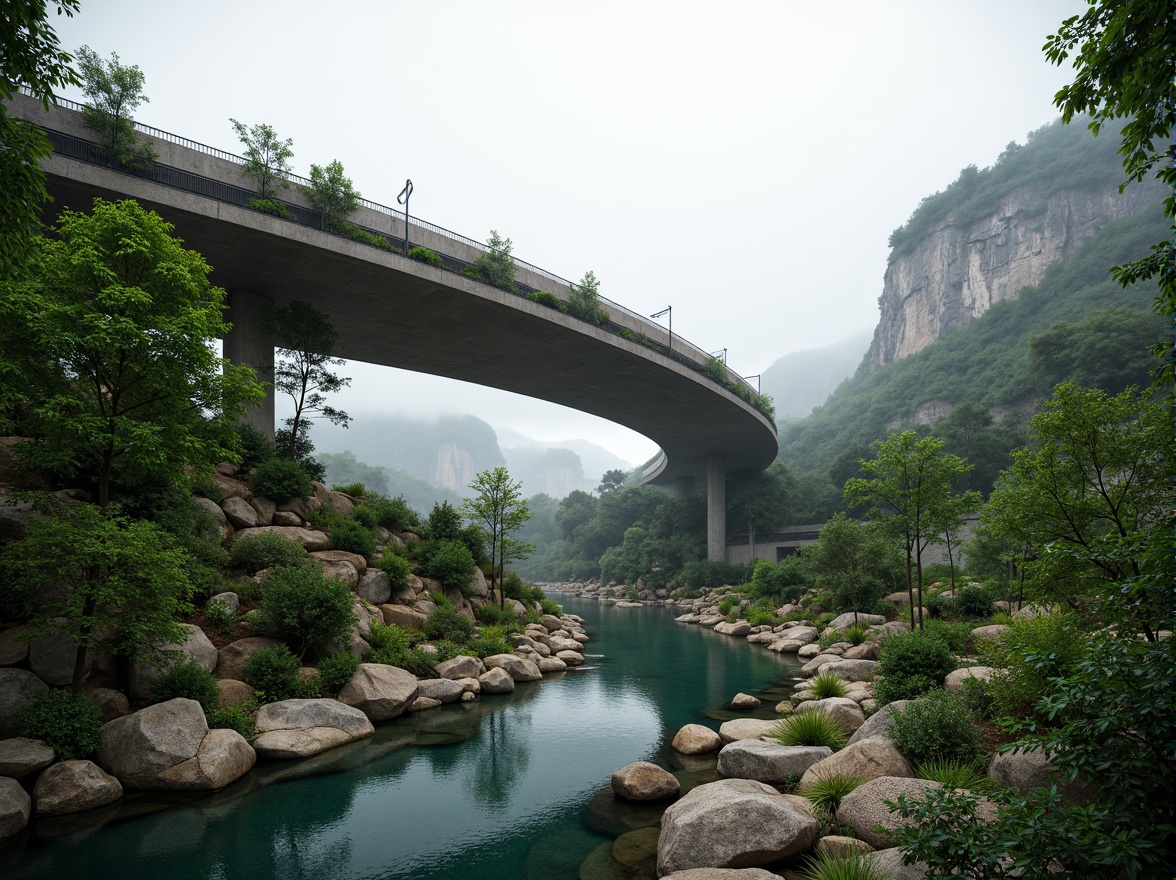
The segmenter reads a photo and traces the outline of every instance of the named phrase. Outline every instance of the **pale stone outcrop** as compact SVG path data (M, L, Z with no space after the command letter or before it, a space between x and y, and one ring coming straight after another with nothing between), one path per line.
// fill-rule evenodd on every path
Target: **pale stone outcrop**
M994 670L987 666L973 666L954 670L945 677L944 688L951 693L964 694L967 680L974 679L986 683L991 677Z
M192 662L209 671L215 671L219 661L218 651L200 628L192 624L179 624L187 633L187 639L181 643L168 643L160 646L160 651L173 652L179 655L173 659L165 659L161 665L154 665L150 660L136 658L130 662L129 684L128 691L132 700L146 700L150 695L151 689L164 673L180 663Z
M850 745L809 767L801 778L799 786L800 790L807 789L819 779L835 775L873 779L883 777L912 777L914 773L910 765L889 739L872 738Z
M822 674L832 674L848 682L860 681L868 679L877 673L879 665L877 661L865 659L847 659L843 658L823 665L820 670Z
M858 613L855 621L855 613L851 611L843 613L832 620L826 627L826 632L838 632L856 624L864 626L880 625L886 623L886 618L882 615Z
M358 596L374 605L381 605L388 602L391 597L392 589L390 578L385 572L379 569L370 569L360 577L355 591Z
M279 759L290 759L306 757L373 735L374 727L366 715L360 710L331 699L304 699L275 702L261 707L255 718L259 732L253 748L263 757Z
M37 815L62 815L94 809L114 802L123 796L123 789L119 781L89 760L70 760L53 765L38 777L33 792L33 801Z
M723 741L719 734L707 727L697 724L687 724L678 731L672 742L672 748L687 755L697 755L716 751L722 747Z
M419 694L418 699L423 698L436 700L440 704L447 704L459 700L465 688L458 682L445 677L436 679L421 679L418 683Z
M478 658L466 655L459 655L449 660L436 664L436 672L439 677L450 679L477 678L486 671L485 664Z
M888 727L893 717L893 713L903 709L912 701L908 700L896 700L882 707L869 717L865 722L850 738L848 744L851 745L866 739L875 738L889 739Z
M748 710L758 708L761 704L760 699L748 694L742 693L738 693L732 699L729 705L732 709L741 710Z
M779 720L745 719L734 719L721 724L719 730L719 736L725 744L739 740L754 739L769 736L779 724Z
M218 660L214 673L218 679L225 679L244 680L246 666L251 656L264 648L282 643L276 638L258 636L244 638L230 643L218 651Z
M397 667L372 663L361 663L352 679L338 692L338 700L342 703L360 710L372 721L383 721L395 718L405 711L419 695L418 679L411 673Z
M478 678L482 694L503 694L513 692L515 688L515 681L506 670L500 667L496 667L489 670Z
M309 552L326 550L330 549L330 542L328 536L321 531L291 526L270 525L272 526L260 526L238 531L237 538L265 534L275 534L297 543Z
M810 711L820 711L834 719L842 726L847 736L859 729L865 723L865 716L858 703L847 697L829 697L824 699L803 701L795 707L795 712Z
M385 624L398 626L403 629L411 631L419 631L423 629L427 614L404 605L384 603L379 606Z
M664 800L678 795L681 785L678 779L666 770L652 763L642 761L629 764L614 772L611 777L611 787L616 795L625 800L641 802Z
M883 801L895 802L901 793L910 801L920 801L931 791L940 787L939 783L919 779L884 776L866 782L844 797L836 813L837 819L853 828L856 836L876 848L885 848L891 844L887 832L897 829L903 822L897 814L893 814Z
M485 657L483 661L487 669L501 668L505 670L515 682L525 682L541 680L542 674L537 665L531 661L514 654L498 654Z
M10 777L18 780L32 775L49 766L55 760L55 751L41 740L22 737L0 740L0 777Z
M779 785L801 776L813 765L829 757L832 753L829 747L785 746L758 740L739 740L724 746L718 757L717 770L720 775L729 778L751 779L772 785Z

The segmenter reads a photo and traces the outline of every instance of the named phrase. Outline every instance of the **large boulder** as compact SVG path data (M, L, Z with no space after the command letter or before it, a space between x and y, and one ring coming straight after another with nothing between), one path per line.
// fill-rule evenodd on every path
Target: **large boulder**
M484 694L502 694L514 692L516 686L514 680L506 670L500 667L494 667L478 677L480 685L480 692Z
M25 636L31 629L27 626L16 626L0 632L0 666L15 666L23 664L27 660L29 653L29 644Z
M330 540L324 532L299 527L270 525L240 530L237 534L237 537L265 534L276 534L295 542L309 552L326 550L330 549Z
M975 627L971 632L971 637L975 640L990 642L996 642L1004 639L1005 635L1010 629L1009 625L997 624Z
M53 765L38 777L33 792L33 799L36 814L40 816L71 814L97 808L112 803L122 797L123 789L119 781L89 760L69 760Z
M928 866L925 862L916 862L911 865L904 864L904 851L898 848L889 848L876 851L866 856L867 861L875 870L891 880L926 880L927 876Z
M370 569L360 578L355 590L356 594L361 598L374 605L380 605L388 602L391 597L392 589L390 578L385 572L379 569Z
M787 628L776 634L778 639L799 641L802 645L814 642L819 638L819 631L814 627L801 625Z
M802 791L820 779L835 775L864 778L868 780L883 777L910 777L914 774L909 764L889 739L872 738L850 745L809 767L801 778L799 786Z
M255 718L259 734L254 743L255 750L263 757L278 759L292 759L306 757L373 735L374 727L366 715L360 710L331 699L299 699L270 703L260 708Z
M464 690L463 685L456 681L448 678L439 678L435 679L423 679L418 682L419 694L418 699L425 698L436 700L439 704L447 704L459 700Z
M614 772L611 777L611 787L616 795L625 800L640 802L663 800L677 796L681 787L679 780L671 773L655 764L643 761L629 764Z
M661 876L692 868L709 867L742 868L767 864L807 851L816 840L818 821L770 786L750 780L729 779L698 786L666 810L659 839L657 873Z
M40 740L21 737L0 740L0 777L8 777L20 780L38 772L51 764L55 758L55 751L49 746Z
M30 670L51 687L63 687L71 684L77 657L77 645L71 637L65 634L56 634L39 638L28 646L28 662ZM88 677L93 664L94 652L88 651L85 658L84 677Z
M14 779L6 777L0 777L0 841L19 833L27 824L31 815L31 799L19 783Z
M695 868L666 875L661 880L779 880L779 875L760 868L744 868L740 869L728 868Z
M905 795L907 801L921 801L929 791L939 788L940 784L929 780L884 776L869 781L859 786L843 798L836 812L837 819L853 828L856 836L878 849L890 846L889 833L904 824L898 815L891 812L883 801L896 801L899 795Z
M225 679L244 680L245 669L251 656L264 648L281 644L279 639L259 636L240 639L225 646L218 651L218 660L214 674L219 679Z
M768 736L779 726L779 720L770 720L741 718L728 721L721 724L719 730L719 735L725 745L738 740L757 739Z
M866 739L877 738L889 739L888 727L893 717L893 713L906 707L912 701L906 700L897 700L882 707L869 717L865 722L850 738L848 744L851 745Z
M851 612L843 613L832 620L826 627L827 632L838 632L856 624L864 626L878 625L886 623L886 616L871 614Z
M125 694L120 691L110 688L91 688L86 691L86 700L100 712L102 724L131 713L130 703Z
M97 763L126 787L140 789L179 790L213 790L222 788L246 773L255 763L256 755L246 740L233 730L208 728L202 708L197 701L177 697L106 723L100 730Z
M382 721L396 718L406 710L420 694L417 676L403 669L382 664L361 663L353 677L338 693L338 700L342 703L360 710L372 721Z
M983 682L989 681L994 670L987 666L973 666L954 670L945 677L944 684L945 689L949 692L962 695L965 690L967 680L974 679Z
M257 509L242 497L233 496L225 499L221 506L226 518L237 530L253 529L259 525L259 519Z
M704 754L718 750L722 747L723 741L718 733L702 725L696 724L687 724L680 729L673 738L672 747L683 754L692 755Z
M542 679L542 674L536 663L514 654L498 654L485 657L483 661L487 669L501 668L505 670L515 682L523 682L536 681Z
M780 785L800 777L814 764L829 757L832 753L828 747L786 746L755 740L740 740L726 745L719 753L717 766L718 774L728 778L750 779L773 785Z
M181 643L168 643L160 646L161 651L174 652L179 656L166 660L160 665L154 665L148 660L139 658L132 660L130 664L128 693L133 700L148 699L152 688L164 673L179 663L192 662L212 672L216 669L219 661L219 653L201 629L193 624L180 624L187 633L187 639Z
M317 559L321 563L328 563L347 562L354 568L358 576L362 577L369 570L366 558L362 554L341 550L327 550L325 551L316 551L309 554L312 558Z
M749 635L752 628L750 623L745 620L738 620L734 622L727 622L725 621L715 625L714 630L717 633L737 637L741 637Z
M1085 806L1091 802L1093 794L1090 788L1077 781L1063 784L1062 778L1057 775L1055 766L1040 749L1002 753L995 756L988 769L988 776L998 785L1025 793L1032 789L1057 785L1065 806Z
M459 655L451 659L437 664L435 670L439 677L456 680L466 678L477 678L485 672L486 668L481 659L466 655Z
M804 701L798 704L795 708L797 712L804 711L820 711L834 719L840 724L845 731L847 736L857 731L865 722L864 713L857 702L847 697L830 697L825 699Z
M0 737L14 736L18 730L18 716L21 711L32 706L40 697L49 692L49 687L35 674L24 669L10 668L0 668Z
M568 664L563 660L558 657L540 657L536 664L543 675L564 672L568 668Z
M385 604L379 606L383 618L383 622L387 625L394 625L409 631L421 631L427 618L426 614L407 606L399 604Z
M568 667L577 667L582 665L585 661L583 653L572 650L563 650L557 652L554 656L565 663Z
M876 674L879 665L877 661L862 659L839 659L821 666L819 671L823 674L832 674L848 682L868 680L872 676Z

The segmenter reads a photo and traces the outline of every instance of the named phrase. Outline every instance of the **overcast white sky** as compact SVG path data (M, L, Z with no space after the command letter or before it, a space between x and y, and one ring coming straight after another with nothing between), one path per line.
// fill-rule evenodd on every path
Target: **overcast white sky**
M674 330L705 350L728 349L729 365L744 375L759 373L785 352L827 344L875 324L890 231L905 222L922 197L946 187L966 164L990 165L1007 143L1056 118L1051 97L1070 75L1045 63L1040 47L1063 19L1085 9L1083 0L845 0L838 2L566 2L337 0L331 3L296 0L84 0L78 17L52 19L67 50L85 45L143 69L150 103L139 109L140 121L218 148L241 152L228 118L270 124L293 141L297 173L338 158L363 196L390 205L408 177L414 181L413 214L482 241L492 228L513 239L516 256L573 280L595 270L604 296L646 315L672 304ZM635 463L652 455L655 445L628 430L555 406L459 383L352 364L353 386L340 403L355 416L382 409L414 415L464 411L544 441L584 436Z

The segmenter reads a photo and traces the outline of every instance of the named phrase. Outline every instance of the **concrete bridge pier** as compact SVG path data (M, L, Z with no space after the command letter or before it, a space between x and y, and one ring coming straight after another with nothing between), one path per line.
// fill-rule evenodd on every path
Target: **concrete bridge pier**
M715 452L707 455L707 541L708 561L726 561L725 489L725 453Z
M274 371L274 343L263 330L263 319L265 311L274 305L271 299L258 294L243 290L230 290L227 297L228 307L226 318L233 326L223 341L223 356L233 364L250 366L256 371L258 380L272 386ZM267 387L266 397L258 407L246 407L245 421L271 439L274 435L275 409L272 387Z

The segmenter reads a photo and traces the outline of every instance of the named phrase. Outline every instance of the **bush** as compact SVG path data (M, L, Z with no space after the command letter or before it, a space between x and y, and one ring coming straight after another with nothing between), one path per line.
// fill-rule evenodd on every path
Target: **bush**
M205 618L209 625L224 635L230 634L233 626L239 617L228 605L222 602L210 602L203 607Z
M376 548L376 539L370 530L362 524L353 519L343 518L331 527L330 538L332 549L341 550L367 557L373 556Z
M903 709L894 712L887 729L894 744L912 764L919 765L934 761L951 761L968 764L983 755L977 728L963 699L946 691L936 690L912 702Z
M270 498L281 504L294 497L306 498L311 495L312 489L309 476L297 462L283 458L274 458L259 465L251 480L251 488L255 495Z
M562 612L562 605L545 596L539 602L543 613L558 617Z
M866 781L866 777L845 775L840 773L827 773L820 776L806 789L798 793L809 800L816 806L825 810L830 813L835 813L840 805L842 799Z
M229 564L233 569L252 575L258 571L286 566L298 566L306 563L310 557L302 546L278 534L264 533L255 535L248 535L235 539L230 551Z
M1055 613L1031 618L1015 618L1001 641L985 645L984 660L996 669L988 683L988 692L992 699L994 712L1001 716L1047 720L1038 709L1038 702L1053 693L1056 687L1054 679L1068 677L1083 658L1087 639L1070 617Z
M736 594L728 594L720 600L717 606L717 613L728 616L740 605L741 597Z
M337 580L328 580L316 565L270 569L262 585L261 609L265 628L284 640L302 657L312 648L330 641L343 639L356 622L353 606L354 596L345 584Z
M424 635L431 641L443 640L459 644L466 642L473 634L474 624L468 617L454 610L440 607L427 616L423 626Z
M967 789L973 791L988 789L991 783L982 764L978 762L964 762L948 759L933 759L916 765L915 769L917 777L937 782L946 787Z
M394 666L407 670L420 677L435 677L435 661L433 657L420 649L413 647L410 634L399 627L373 622L368 640L371 647L364 655L364 661Z
M847 738L844 728L835 718L818 709L805 709L783 719L769 735L785 746L827 746L835 752L845 746Z
M809 689L814 693L814 699L822 699L834 697L844 697L847 692L847 683L838 676L831 673L821 673L812 678L809 684Z
M369 528L382 528L402 530L409 530L420 527L420 520L418 514L410 508L403 497L389 498L379 495L373 495L355 507L351 517Z
M759 603L746 609L745 618L752 626L769 625L774 625L777 620L772 610L764 607Z
M299 677L300 661L286 645L274 645L259 650L250 657L244 671L245 680L259 695L259 702L268 703L291 699L319 697L318 683L312 680L304 682Z
M958 612L957 604L955 599L936 593L927 593L924 599L924 604L932 619L955 618Z
M358 657L346 651L341 651L322 659L317 665L320 686L325 691L337 693L350 681L357 671L360 661Z
M276 200L267 198L252 198L247 201L247 206L252 209L289 220L293 220L294 216L290 210L282 203Z
M367 495L367 490L365 486L362 482L354 482L347 484L332 484L332 491L337 491L347 495L353 498L359 498Z
M348 222L341 225L339 231L354 240L388 251L402 252L402 247L389 241L385 236L371 232L353 223Z
M511 609L501 608L497 604L490 604L475 610L479 623L501 628L507 632L521 632L523 628L518 618Z
M98 731L102 724L101 713L82 696L65 689L56 689L38 698L34 705L21 711L18 716L18 723L21 736L41 740L54 750L57 760L85 759L97 750L99 743Z
M944 679L955 667L955 662L947 643L931 632L917 631L892 635L881 642L878 672L884 677L876 684L875 693L880 706L901 699L913 699L941 687Z
M501 653L511 653L513 649L507 640L507 634L509 630L505 627L495 626L483 626L479 636L471 640L465 645L463 652L481 658Z
M527 298L535 302L557 310L565 313L568 309L567 305L556 295L549 291L534 291L526 294Z
M757 561L751 577L751 591L754 596L768 598L777 603L795 603L812 586L813 580L802 558L796 555L787 557L778 563L774 563L764 560Z
M994 608L992 596L986 588L976 585L965 585L958 590L956 602L958 611L961 616L967 618L986 619L992 615Z
M234 426L240 458L239 468L244 471L254 468L274 458L276 454L275 446L268 436L258 429L247 423L241 422Z
M418 246L410 249L407 255L412 259L420 261L436 267L443 267L443 262L440 256L429 248Z
M205 712L208 725L211 729L229 729L234 730L251 743L257 738L258 732L255 720L240 706L211 709Z
M216 708L219 703L220 691L217 681L211 672L193 661L186 661L177 664L162 674L152 687L150 693L151 699L155 702L162 702L176 698L186 698L195 700L200 703L205 713Z
M424 549L425 558L421 565L423 575L440 581L447 587L454 587L462 590L463 595L467 593L474 575L476 565L472 555L464 543L453 540L429 541Z
M408 579L412 572L412 565L404 558L386 550L384 556L378 561L378 567L388 576L394 591L406 587L408 583Z
M971 630L975 628L973 623L965 622L952 622L941 620L927 620L924 625L926 632L931 634L945 642L950 650L956 654L967 654L972 648Z

